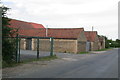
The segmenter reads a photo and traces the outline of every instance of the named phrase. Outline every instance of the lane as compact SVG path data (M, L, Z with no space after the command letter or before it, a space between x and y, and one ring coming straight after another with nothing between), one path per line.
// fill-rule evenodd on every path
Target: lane
M89 55L89 57L82 58L78 58L82 55L72 56L69 58L74 60L68 61L61 61L61 63L58 59L58 62L53 61L50 65L48 65L45 67L39 67L34 70L34 71L20 76L16 76L16 77L29 78L117 78L118 76L118 49L113 49L115 50L111 50L103 53L97 54L93 54Z

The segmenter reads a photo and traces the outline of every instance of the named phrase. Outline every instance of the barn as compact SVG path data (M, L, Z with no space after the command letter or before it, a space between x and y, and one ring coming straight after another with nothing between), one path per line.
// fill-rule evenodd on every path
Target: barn
M97 31L85 31L85 35L87 39L87 43L88 41L90 43L89 50L90 51L99 50L100 48L99 38L98 35Z
M54 51L57 52L63 52L74 53L85 52L86 50L86 42L87 40L84 34L84 29L82 28L63 28L59 29L48 29L48 36L50 37L54 37Z
M99 36L99 40L100 44L99 49L105 49L105 37L101 36Z
M86 52L86 42L87 40L84 34L84 29L82 28L66 28L56 29L50 28L48 29L47 30L47 36L46 34L46 30L44 29L33 29L33 31L31 31L31 36L29 32L30 32L29 30L27 31L23 30L25 31L19 31L23 34L24 32L24 35L29 36L44 37L54 37L54 52L62 52L73 53ZM20 48L24 49L28 49L27 46L28 44L32 46L30 47L29 45L29 50L37 50L37 39L29 39L29 41L23 40L22 39L21 44L25 44L23 45L25 46L21 45L23 46ZM45 51L49 51L50 49L50 44L49 39L40 39L40 50ZM25 43L28 42L30 43ZM26 33L27 32L29 33Z
M58 28L60 29L53 28L45 29L45 27L41 24L34 23L30 22L21 21L13 19L10 22L11 25L8 27L16 28L20 29L18 30L18 34L21 36L27 36L32 37L30 36L39 37L54 37L54 52L64 52L73 53L86 52L86 42L87 40L84 33L84 29L82 28ZM28 50L36 50L37 42L37 40L35 39L30 38L26 39L21 39L21 49ZM50 44L48 39L40 39L40 50L45 51L49 51L49 44Z

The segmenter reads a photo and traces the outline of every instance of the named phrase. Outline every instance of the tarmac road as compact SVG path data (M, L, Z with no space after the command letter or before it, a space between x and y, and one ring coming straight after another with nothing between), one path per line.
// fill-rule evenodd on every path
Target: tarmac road
M17 68L5 69L3 69L3 77L6 78L118 78L118 49L112 49L112 50L97 52L93 52L90 54L69 54L65 53L55 54L60 57L59 58L59 59L54 60L50 61L42 62L38 62L30 63L26 65L23 65Z

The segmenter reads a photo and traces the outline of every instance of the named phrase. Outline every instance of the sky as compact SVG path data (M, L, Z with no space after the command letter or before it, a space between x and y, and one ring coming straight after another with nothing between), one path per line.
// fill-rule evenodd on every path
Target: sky
M46 27L51 28L84 28L85 31L92 31L92 25L94 31L98 31L98 34L101 35L107 36L109 39L113 39L114 40L118 38L118 4L119 0L5 0L1 3L10 8L11 8L8 12L8 17L11 18L28 22L32 22L42 24Z

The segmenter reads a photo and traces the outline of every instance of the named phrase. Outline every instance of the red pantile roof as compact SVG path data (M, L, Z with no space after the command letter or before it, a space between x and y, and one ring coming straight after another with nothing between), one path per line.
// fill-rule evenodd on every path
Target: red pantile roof
M50 29L49 27L47 37L51 37L65 39L77 39L80 35L81 32L85 30L83 28L73 29ZM29 36L42 37L46 37L46 29L31 29L27 30L19 30L18 34L19 32L19 35Z
M72 39L70 38L75 39L79 37L81 32L85 30L82 28L67 28L69 29L65 28L63 29L48 29L48 36L50 37L61 38L65 38Z
M92 42L96 40L95 39L97 35L97 31L85 31L85 35L88 41Z
M41 24L33 23L29 23L35 28L46 28Z
M9 27L14 28L27 29L39 28L43 28L45 27L41 24L38 24L34 23L21 21L13 19L10 19L12 20L8 23L10 23Z
M10 23L9 27L15 28L19 28L18 33L20 34L18 35L29 36L42 37L46 37L46 30L43 25L35 23L26 22L13 19L8 23ZM48 31L47 37L61 38L70 39L77 39L80 35L81 32L85 30L82 28L63 28L57 29L53 28L49 28Z
M29 30L20 29L19 31L18 29L18 34L24 36L28 36L41 37L45 37L45 29L27 29Z

